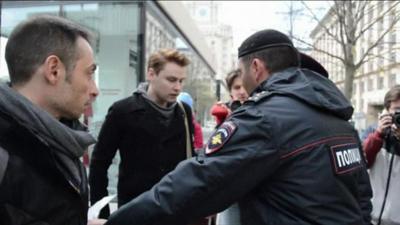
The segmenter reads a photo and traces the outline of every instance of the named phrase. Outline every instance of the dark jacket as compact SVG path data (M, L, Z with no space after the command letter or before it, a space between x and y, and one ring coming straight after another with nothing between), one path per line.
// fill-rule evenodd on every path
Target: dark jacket
M334 225L360 225L369 223L371 190L359 141L356 132L349 122L353 109L343 95L331 81L308 70L291 68L274 75L260 86L248 101L231 115L211 137L205 151L205 155L182 162L149 191L136 198L110 216L107 225L148 225L160 220L168 224L178 221L182 222L217 212L238 201L240 208L242 225L309 225L313 224Z
M91 200L92 204L108 194L107 189L108 182L107 171L117 150L120 152L121 160L119 167L118 192L118 204L120 206L148 190L162 178L166 174L174 169L178 163L186 158L186 132L184 122L184 114L178 104L175 104L175 111L172 121L168 124L166 124L160 112L153 108L140 93L136 92L131 96L113 104L110 108L108 114L99 134L98 141L94 149L91 160L89 178L91 190ZM183 103L187 113L191 136L189 140L192 140L193 128L191 111L189 106ZM107 217L108 212L103 210L100 217Z
M0 173L0 224L5 225L87 225L88 191L86 172L79 158L90 143L94 143L94 139L88 134L71 130L31 103L26 99L8 88L1 86L0 91L0 136Z

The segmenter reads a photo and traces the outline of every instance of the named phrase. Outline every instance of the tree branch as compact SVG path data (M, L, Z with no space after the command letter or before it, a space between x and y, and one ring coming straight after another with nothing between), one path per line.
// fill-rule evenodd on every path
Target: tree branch
M348 58L346 48L347 41L346 41L344 33L346 33L345 28L346 25L343 13L345 13L345 11L340 9L340 4L344 4L342 3L344 2L340 3L338 1L334 1L334 5L333 7L337 17L338 17L338 24L339 36L341 41L339 43L342 50L344 56L344 60Z
M367 5L368 1L357 1L357 7L355 15L355 23L358 24L359 24L364 17L365 15L365 9Z
M314 13L308 6L304 1L300 1L310 14L312 19L318 23L319 24L317 26L321 27L326 33L327 34L331 37L338 43L340 43L340 40L333 34L332 33L328 27L324 25L320 19L318 19L318 18Z
M302 39L295 37L292 38L300 42L313 48L313 50L317 51L332 57L337 59L344 63L344 59L341 57L331 53L325 50L319 48L314 45L302 40Z
M381 19L383 19L385 15L386 15L393 10L395 10L397 6L400 2L396 1L398 2L393 3L389 8L377 17L367 25L364 29L362 27L359 33L355 38L355 42L356 41L368 30ZM399 16L396 16L396 17L398 21ZM369 14L364 14L367 15ZM372 6L371 8L373 8Z
M393 28L397 23L400 19L400 17L398 17L394 19L386 30L382 33L380 35L375 42L376 43L371 44L363 56L361 56L359 62L354 64L356 65L356 69L357 68L362 65L363 61L369 53L374 48L379 44L380 44L383 39L387 34L393 30Z

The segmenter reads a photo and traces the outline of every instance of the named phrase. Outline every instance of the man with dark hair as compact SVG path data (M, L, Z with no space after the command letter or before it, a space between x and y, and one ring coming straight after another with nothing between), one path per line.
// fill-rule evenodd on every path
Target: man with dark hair
M88 186L86 172L80 160L83 152L95 140L88 133L71 129L62 124L59 120L77 120L99 93L93 78L96 67L92 49L89 43L90 33L85 29L67 20L51 16L38 16L27 20L19 24L10 35L6 47L5 54L11 80L10 85L0 84L0 224L9 225L32 224L73 225L85 225L87 221L88 199Z
M368 166L371 172L369 172L374 196L372 200L373 208L371 216L374 223L383 225L392 224L400 224L400 216L398 212L400 205L399 191L400 183L400 179L398 179L400 172L399 162L400 158L400 128L399 124L400 116L400 85L395 85L387 92L384 98L384 111L379 117L378 125L367 136L363 143L363 148L365 152Z
M120 207L149 189L165 175L174 169L179 162L191 156L193 151L192 135L194 131L190 106L184 103L178 104L176 100L183 87L183 83L186 77L186 66L190 63L185 55L175 49L161 49L151 55L148 61L147 74L148 83L142 83L132 96L118 101L111 106L98 138L98 142L94 149L90 165L89 179L91 191L91 199L92 204L108 195L107 188L108 182L107 171L118 149L121 157L118 181L118 206ZM101 218L107 218L109 209L105 208L101 213Z
M239 50L239 64L245 89L251 96L242 107L232 113L211 136L202 156L182 162L149 191L134 199L110 216L107 225L149 225L156 221L166 224L175 224L220 211L237 200L243 225L269 225L284 224L309 225L313 224L336 225L356 225L369 224L371 207L370 203L371 191L363 156L357 133L348 121L351 117L353 108L333 82L311 70L298 68L299 63L296 49L286 35L274 30L264 30L254 34L244 41Z

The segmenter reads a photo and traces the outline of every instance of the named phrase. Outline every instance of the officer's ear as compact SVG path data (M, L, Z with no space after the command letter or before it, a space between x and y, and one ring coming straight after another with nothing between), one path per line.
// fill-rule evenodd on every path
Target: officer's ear
M251 70L252 68L254 75L255 73L255 78L257 82L261 82L268 78L270 73L269 74L269 70L266 67L264 62L261 60L257 58L254 58L251 63Z

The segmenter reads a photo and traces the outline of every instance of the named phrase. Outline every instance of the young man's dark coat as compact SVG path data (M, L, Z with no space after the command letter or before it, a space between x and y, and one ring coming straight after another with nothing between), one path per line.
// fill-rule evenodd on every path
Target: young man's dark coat
M107 171L117 150L120 152L121 160L119 167L118 188L118 206L122 205L148 190L161 179L164 175L173 170L178 163L186 158L186 132L184 122L184 113L177 103L174 108L174 115L170 123L166 123L165 119L160 112L155 109L141 93L136 92L131 96L115 103L111 106L98 138L98 142L95 147L90 164L90 170L89 179L91 190L91 200L92 204L99 200L103 197L108 195L107 190L108 180L107 175ZM191 111L189 106L183 103L189 123L190 135L190 140L192 140L193 129ZM106 218L108 213L107 210L103 210L100 216Z

